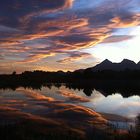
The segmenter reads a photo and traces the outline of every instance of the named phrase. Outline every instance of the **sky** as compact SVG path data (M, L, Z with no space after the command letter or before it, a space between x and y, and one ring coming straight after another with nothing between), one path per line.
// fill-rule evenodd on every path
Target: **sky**
M19 73L25 71L41 70L46 71L56 71L61 70L65 71L85 68L93 66L99 63L105 59L109 59L113 62L119 62L125 59L129 59L135 61L136 63L140 61L140 21L140 0L0 0L1 4L0 5L0 73L11 73L16 70Z

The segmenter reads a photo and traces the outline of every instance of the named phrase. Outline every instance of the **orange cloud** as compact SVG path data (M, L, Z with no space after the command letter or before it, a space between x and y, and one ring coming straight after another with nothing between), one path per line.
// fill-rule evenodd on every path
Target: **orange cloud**
M19 45L23 44L23 43L19 41L9 40L1 40L0 42L0 46L10 46Z
M93 59L89 54L70 55L76 51L83 52L87 48L93 47L101 43L112 43L119 42L125 40L133 38L129 36L112 36L112 33L121 28L125 28L132 27L136 26L140 24L140 16L139 11L133 11L129 6L135 6L131 0L128 0L126 5L123 4L127 2L120 0L115 2L115 1L110 4L106 1L102 2L96 7L96 4L91 3L92 8L88 5L72 0L41 0L33 1L35 0L30 0L26 3L21 1L17 3L18 2L10 2L9 0L9 5L7 6L8 2L3 2L4 8L1 8L3 14L0 18L1 23L0 28L0 32L2 35L0 41L0 51L1 65L7 61L12 62L17 65L22 64L27 68L26 64L34 62L39 62L45 58L48 58L46 61L49 62L48 56L55 56L50 60L53 64L49 64L51 68L57 70L60 68L66 70L74 68L78 68L81 66L74 65L74 62L81 64L83 59L89 58ZM40 69L41 68L45 69L45 65L37 67ZM116 7L117 4L119 10L114 10ZM57 67L51 65L55 64L58 64ZM32 64L32 69L36 68ZM5 8L10 7L9 11ZM67 63L71 63L69 67ZM81 4L83 7L80 8ZM60 62L59 65L57 62ZM61 65L66 64L63 66Z
M70 56L56 62L63 63L70 63L74 61L74 62L77 61L78 61L85 58L90 58L91 56L91 54L78 52L71 52Z
M71 8L73 4L74 0L52 0L54 1L50 0L45 0L41 2L45 3L43 4L48 3L48 5L51 5L47 7L41 9L41 7L38 11L34 11L30 13L29 13L18 20L23 24L21 25L26 25L31 21L33 17L39 16L43 14L46 14L55 12L69 8ZM34 7L36 6L35 4Z
M40 21L37 25L36 24L34 28L35 28L40 31L41 30L48 29L52 27L55 27L57 25L60 29L68 31L73 29L83 27L88 25L88 20L86 18L82 18L78 19L74 18L70 20L68 18L64 18L64 16L62 19L54 20L47 22L49 21L43 22L45 21L41 22Z
M140 24L140 15L139 14L135 14L137 15L133 15L132 17L125 18L127 19L122 19L119 17L118 16L113 18L112 20L111 18L111 22L114 24L110 25L114 27L112 28L125 28L132 27L136 26Z
M40 60L48 57L53 56L56 54L54 53L48 53L44 54L40 54L32 55L28 56L25 60L15 62L18 64L19 63L31 63L36 62Z
M115 36L111 36L105 39L102 43L110 43L119 42L131 39L135 36L123 35L117 35Z

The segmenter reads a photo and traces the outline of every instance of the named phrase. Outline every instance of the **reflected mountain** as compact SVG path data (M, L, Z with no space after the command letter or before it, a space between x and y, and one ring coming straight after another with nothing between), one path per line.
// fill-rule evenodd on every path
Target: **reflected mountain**
M124 97L128 97L134 95L140 95L140 83L136 81L96 81L96 84L95 81L86 81L86 84L85 82L77 83L43 83L20 85L15 85L0 86L0 89L7 90L5 89L10 89L15 90L20 87L24 87L26 89L33 89L41 90L43 86L44 87L49 87L47 88L51 89L53 85L54 86L58 88L59 88L64 85L66 86L66 88L77 90L83 90L86 96L91 96L94 90L98 90L99 91L105 96L112 95L110 94L116 93L120 93Z

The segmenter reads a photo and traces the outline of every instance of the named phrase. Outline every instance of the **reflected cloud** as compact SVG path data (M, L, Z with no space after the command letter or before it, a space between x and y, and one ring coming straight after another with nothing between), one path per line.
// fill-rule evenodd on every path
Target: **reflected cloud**
M27 90L19 88L15 90L18 91L27 95L28 96L37 100L43 100L54 101L54 99L50 97L47 97L41 94L41 92L37 92L32 90L26 89Z
M64 89L66 90L59 90L59 94L60 94L65 97L67 101L74 102L89 102L89 99L85 97L83 97L79 95L77 95L71 91Z
M97 130L102 129L100 130L104 131L108 128L107 124L107 120L105 119L98 113L89 108L76 104L69 103L66 101L61 102L51 97L46 96L44 92L42 91L43 90L39 91L28 89L18 88L15 92L10 90L3 93L3 91L1 95L3 99L2 100L8 105L4 106L4 105L0 106L0 125L10 124L21 125L19 126L26 124L26 126L33 130L36 130L36 132L45 131L45 135L48 132L55 132L57 129L57 132L68 132L70 131L74 133L83 137L86 135L87 130L91 129L92 130ZM75 100L81 102L90 101L85 98L83 98L71 92L66 90L62 91L60 89L59 93L60 91L61 96L64 96L72 101L73 100ZM6 96L12 98L12 100L7 100ZM24 99L25 103L24 104L19 101L23 99ZM24 94L25 98L22 97ZM17 99L17 95L18 93L18 97ZM33 126L30 124L34 124ZM24 106L22 105L27 104ZM33 127L36 126L38 127Z
M87 103L85 103L83 104L89 107L93 108L98 112L102 112L112 114L116 114L121 115L127 117L132 117L132 118L137 116L140 112L140 97L138 96L133 96L126 98L125 98L120 94L116 94L118 93L111 95L110 95L106 97L102 96L99 92L99 94L95 94L94 98L91 99L91 102Z

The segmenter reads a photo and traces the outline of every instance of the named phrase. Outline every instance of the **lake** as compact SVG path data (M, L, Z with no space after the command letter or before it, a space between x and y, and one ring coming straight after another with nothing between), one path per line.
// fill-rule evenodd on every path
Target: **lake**
M13 90L11 89L1 89L0 92L0 135L8 132L13 130L12 135L17 131L20 135L20 139L25 135L27 137L36 138L36 134L42 137L47 138L52 137L52 135L55 135L55 139L61 137L65 137L69 136L73 139L81 139L83 138L86 139L89 137L95 137L95 139L101 138L108 137L108 132L111 135L115 136L111 128L125 131L129 130L135 126L135 118L140 112L140 96L136 95L132 95L127 97L123 97L120 93L115 93L109 94L101 90L89 88L84 89L80 88L76 88L63 84L48 84L37 89L19 87ZM32 133L27 133L28 131L32 131ZM14 134L15 137L18 134ZM114 131L117 136L118 134Z
M34 112L37 110L41 111L41 108L43 108L43 106L37 104L40 102L45 100L50 101L61 102L69 104L73 104L83 106L91 109L97 112L103 113L114 114L129 118L133 118L137 116L140 112L140 96L136 95L135 95L128 97L122 97L124 96L120 94L122 93L114 93L110 95L106 95L106 97L102 92L95 90L93 90L91 96L87 96L83 91L82 89L80 90L76 89L76 90L64 87L66 86L64 85L58 87L53 86L49 87L42 87L42 88L38 90L34 89L22 88L18 88L14 91L9 89L5 90L0 90L0 94L1 106L9 107L13 108L18 109L24 112Z

